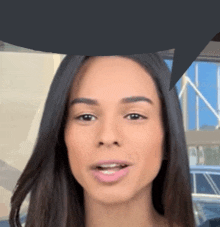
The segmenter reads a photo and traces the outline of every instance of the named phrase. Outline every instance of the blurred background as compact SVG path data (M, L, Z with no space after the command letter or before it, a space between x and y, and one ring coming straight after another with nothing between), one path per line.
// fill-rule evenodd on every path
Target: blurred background
M10 201L15 185L31 154L35 143L44 106L51 82L58 67L65 55L35 51L16 46L0 41L0 226L9 226L7 221L10 210ZM220 217L220 46L219 50L203 51L200 55L183 76L176 85L183 113L184 123L188 149L189 161L191 168L191 182L195 216L198 225L210 218L216 217ZM171 70L172 68L174 50L160 52L160 53ZM28 195L20 210L20 215L24 223L26 213L28 206Z

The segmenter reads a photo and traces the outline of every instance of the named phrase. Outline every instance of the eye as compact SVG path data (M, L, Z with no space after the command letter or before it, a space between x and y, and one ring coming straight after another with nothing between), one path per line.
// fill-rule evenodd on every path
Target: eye
M131 120L139 120L141 117L141 119L145 119L148 118L144 116L136 113L132 113L126 116L127 118L129 115L130 119Z
M89 114L85 114L81 115L75 118L78 120L83 121L91 121L92 116L93 117L93 121L95 117L93 115Z
M96 117L90 114L85 114L81 115L75 118L78 120L83 121L90 121L95 120ZM146 119L148 118L144 116L136 113L130 113L132 114L127 114L129 115L125 116L131 118L128 120L135 120Z

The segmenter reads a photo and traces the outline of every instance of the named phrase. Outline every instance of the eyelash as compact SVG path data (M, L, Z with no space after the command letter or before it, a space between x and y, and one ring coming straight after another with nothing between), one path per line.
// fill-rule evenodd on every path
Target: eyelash
M148 118L144 116L136 113L131 113L127 115L126 114L126 118L127 116L136 115L137 117L137 115L143 119L147 119ZM84 114L82 115L81 115L77 117L76 118L76 119L82 121L79 119L85 116L91 116L95 117L93 115L89 114ZM138 119L133 119L136 120L140 120ZM84 121L88 121L86 120L81 120Z

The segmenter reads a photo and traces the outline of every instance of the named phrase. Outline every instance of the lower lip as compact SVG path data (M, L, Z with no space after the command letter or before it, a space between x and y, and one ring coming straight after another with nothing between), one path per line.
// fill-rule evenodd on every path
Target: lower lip
M126 167L111 174L105 174L98 170L92 170L92 173L97 180L101 182L114 182L119 180L120 179L124 178L129 172L131 166L127 166L129 167Z

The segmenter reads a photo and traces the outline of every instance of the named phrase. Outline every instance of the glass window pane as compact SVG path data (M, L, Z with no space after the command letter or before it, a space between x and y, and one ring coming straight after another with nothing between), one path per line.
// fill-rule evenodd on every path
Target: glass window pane
M203 174L196 174L196 179L197 189L197 193L208 194L215 194L215 193L208 182L207 181Z
M210 175L213 180L220 191L220 175L214 174L212 174Z
M194 185L193 174L190 174L190 178L191 190L192 194L194 191Z

